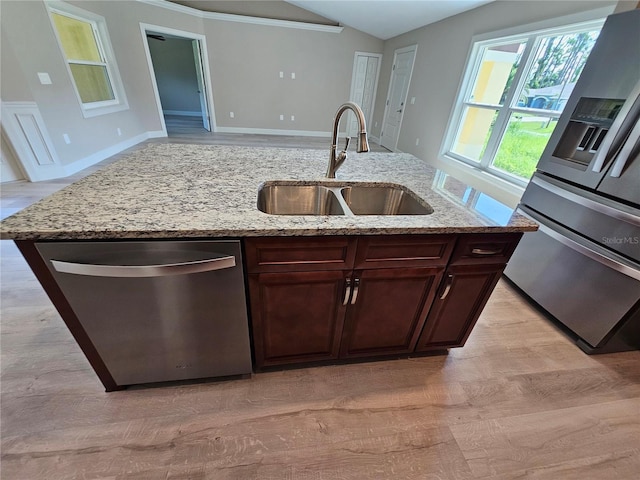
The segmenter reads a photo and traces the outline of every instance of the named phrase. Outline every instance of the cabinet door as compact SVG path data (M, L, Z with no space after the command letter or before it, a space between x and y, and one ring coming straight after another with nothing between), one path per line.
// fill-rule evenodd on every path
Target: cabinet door
M430 268L356 270L352 277L352 291L341 347L341 357L355 357L409 353L413 351L444 270L443 266Z
M440 288L417 344L416 351L422 351L463 346L497 283L504 268L503 264L495 265L471 265L451 266L446 272Z
M312 272L272 273L249 275L249 284L255 359L256 367L327 360L338 358L341 332L343 328L345 308L344 303L346 273L341 271L318 271Z

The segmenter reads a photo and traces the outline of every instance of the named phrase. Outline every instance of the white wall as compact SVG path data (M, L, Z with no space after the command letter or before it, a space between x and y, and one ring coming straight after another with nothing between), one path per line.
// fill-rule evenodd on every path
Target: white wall
M214 21L205 24L205 31L209 45L209 57L211 68L217 123L219 127L289 130L297 130L307 132L329 132L337 108L349 98L354 57L355 51L382 52L383 41L347 27L340 34ZM229 45L229 48L217 48L218 45ZM236 116L232 119L228 113L233 111ZM279 115L284 115L284 121L279 121ZM278 76L283 71L284 79ZM290 78L294 72L296 79ZM291 114L296 119L291 122Z
M474 35L496 31L608 6L612 12L617 2L584 0L568 1L523 1L497 1L413 31L386 41L372 131L372 135L379 136L381 129L394 52L398 48L418 44L414 70L408 96L417 98L414 105L407 103L399 138L398 149L415 155L463 180L510 205L514 206L518 203L522 190L486 174L476 174L468 167L445 162L440 156L442 142L464 70ZM416 138L421 139L416 147Z
M140 23L206 35L217 124L226 129L313 132L330 132L332 117L341 102L348 100L354 51L382 52L383 41L346 27L341 33L324 32L214 20L131 0L113 1L73 1L69 3L104 17L129 104L129 110L84 119L43 0L1 0L2 66L0 73L1 97L3 101L34 101L40 111L60 163L67 174L87 166L161 131L162 125L152 86L151 74L147 65ZM40 85L37 72L49 72L53 85ZM64 143L63 134L68 134L71 144ZM286 78L279 79L279 71L285 71ZM290 80L291 71L297 74L296 80ZM236 113L235 119L229 118L229 110ZM279 114L285 115L286 121L279 121Z

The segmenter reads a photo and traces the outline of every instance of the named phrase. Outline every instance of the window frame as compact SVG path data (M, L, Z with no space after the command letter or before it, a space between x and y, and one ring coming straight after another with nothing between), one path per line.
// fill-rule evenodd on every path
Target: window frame
M84 117L88 118L124 110L129 108L124 88L115 59L104 17L57 0L48 0L46 3L52 28L73 88ZM102 62L94 62L68 58L65 51L52 14L62 15L86 23L91 26L96 45ZM93 102L83 102L71 69L71 64L80 65L88 65L105 66L106 73L114 98L109 100Z
M562 110L549 110L517 106L517 99L522 92L540 44L544 38L550 36L583 32L602 28L608 14L600 8L590 19L567 19L560 25L535 28L533 26L525 27L519 33L514 30L477 35L472 38L463 76L457 93L441 148L441 156L474 168L482 172L499 178L518 187L525 187L529 180L492 166L495 159L513 113L535 114L557 120L562 115ZM483 59L482 53L485 47L519 42L525 44L519 66L502 105L478 103L469 100ZM453 148L459 131L463 126L465 110L470 107L498 111L482 157L477 161L454 152Z

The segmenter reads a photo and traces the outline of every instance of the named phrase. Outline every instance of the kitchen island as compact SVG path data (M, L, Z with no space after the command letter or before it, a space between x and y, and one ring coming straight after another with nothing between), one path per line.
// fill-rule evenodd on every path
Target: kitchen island
M536 224L408 154L353 153L338 172L335 181L323 178L328 156L326 151L170 144L155 144L135 153L29 207L2 222L1 238L15 240L108 391L125 386L113 380L107 365L36 248L37 242L187 240L236 239L243 241L252 330L254 367L258 369L275 366L409 355L463 345L522 233L537 229ZM279 180L298 182L399 184L411 190L434 210L430 215L269 215L256 208L257 193L262 182Z

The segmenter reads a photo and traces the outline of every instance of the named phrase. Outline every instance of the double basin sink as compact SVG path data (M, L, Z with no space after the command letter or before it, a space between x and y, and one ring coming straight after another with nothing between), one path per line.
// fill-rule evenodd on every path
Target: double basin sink
M351 182L343 184L311 182L268 181L261 185L258 192L257 208L262 212L275 215L427 215L433 213L433 208L427 203L406 187L396 184L360 184Z

